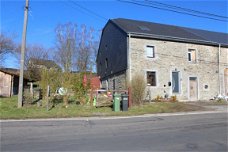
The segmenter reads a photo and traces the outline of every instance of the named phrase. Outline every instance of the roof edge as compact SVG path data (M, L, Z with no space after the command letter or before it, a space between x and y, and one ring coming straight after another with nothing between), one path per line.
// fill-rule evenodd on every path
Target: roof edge
M155 38L160 39L177 41L188 42L204 44L219 45L224 47L228 47L228 44L219 43L217 42L204 40L192 39L178 37L168 36L163 35L149 34L143 33L131 32L127 32L128 36L130 33L130 35L135 36L146 38Z

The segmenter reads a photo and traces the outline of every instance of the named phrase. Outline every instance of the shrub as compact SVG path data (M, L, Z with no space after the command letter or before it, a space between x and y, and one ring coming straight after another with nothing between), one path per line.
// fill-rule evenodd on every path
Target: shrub
M144 79L143 75L139 74L136 74L132 79L130 84L132 97L133 104L140 104L140 106L143 102L143 100L145 92L146 87L146 83Z
M157 95L155 99L155 101L159 102L164 98L162 96L158 95Z
M72 79L71 84L73 84L72 86L72 90L74 94L74 97L81 102L79 103L83 105L87 103L88 93L88 92L90 88L90 83L88 80L86 85L83 85L83 79L84 73L80 73L78 74L74 74L72 78L71 77L71 81Z
M29 89L25 89L23 95L23 104L28 105L32 104L33 102L33 97L30 93Z
M42 97L44 98L46 97L47 89L48 84L50 87L51 94L55 93L57 88L61 86L61 82L63 77L61 71L59 71L55 69L42 69L41 72L41 80L39 81L39 85L42 90Z
M175 95L176 96L171 96L171 102L176 102L177 100L177 96Z
M70 97L75 97L73 98L80 101L80 104L86 104L87 102L88 95L88 91L90 87L89 81L88 80L86 85L83 85L83 79L84 73L77 73L63 72L56 70L52 69L48 70L46 69L42 69L41 77L41 81L39 83L41 90L42 88L42 93L43 99L45 99L47 95L47 87L49 84L50 88L51 98L49 98L54 100L54 98L52 96L55 94L57 89L61 87L65 88L67 91L67 92L64 96L63 94L62 100L64 104L65 107L67 107L68 103Z

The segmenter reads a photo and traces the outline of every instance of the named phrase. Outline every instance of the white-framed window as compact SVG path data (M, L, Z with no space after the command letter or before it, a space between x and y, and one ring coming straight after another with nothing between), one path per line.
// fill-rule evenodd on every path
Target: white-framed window
M147 45L146 48L146 54L148 58L155 58L155 48L156 47Z
M196 50L194 49L188 49L188 61L194 63L196 63Z
M157 86L157 83L156 80L157 82L156 77L156 72L154 71L147 71L147 85L150 86Z

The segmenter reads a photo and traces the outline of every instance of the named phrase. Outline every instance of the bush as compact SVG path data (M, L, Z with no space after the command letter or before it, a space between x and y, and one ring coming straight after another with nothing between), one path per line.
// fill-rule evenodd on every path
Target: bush
M145 96L146 83L142 74L136 74L132 79L130 84L132 97L133 104L137 104L141 105L143 102L144 94Z
M71 84L72 84L71 88L74 94L74 98L77 100L79 100L81 105L85 105L88 101L88 92L90 88L90 83L91 82L87 81L87 84L84 85L83 83L83 79L84 73L80 73L78 74L74 74L72 78L71 79Z
M72 97L78 101L79 100L82 105L86 104L87 102L88 94L87 96L90 85L88 80L86 85L83 85L83 79L84 73L77 73L63 72L53 69L48 70L46 69L42 69L41 78L41 82L40 80L39 84L42 90L42 95L43 99L45 99L47 95L47 87L49 84L50 88L51 98L49 98L54 100L53 96L56 94L56 90L61 87L65 88L67 91L67 92L62 98L62 102L63 102L65 107L67 107L68 106L69 98Z
M177 96L175 95L176 96L171 96L171 102L176 102L177 100Z
M46 97L47 91L47 87L49 84L50 88L50 93L52 94L56 92L56 89L60 87L61 86L61 82L63 77L61 71L59 71L55 69L49 69L51 70L46 69L42 69L41 74L41 79L39 83L39 85L42 90L42 98L45 99Z
M164 98L162 96L158 95L157 95L155 99L155 101L159 102Z
M25 89L23 95L23 104L28 105L32 104L33 102L33 96L31 94L29 89Z

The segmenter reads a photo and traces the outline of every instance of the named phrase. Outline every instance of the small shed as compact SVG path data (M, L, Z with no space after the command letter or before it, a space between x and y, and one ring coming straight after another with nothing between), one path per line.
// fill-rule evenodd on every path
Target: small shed
M19 69L7 68L0 68L0 97L11 97L12 95L16 95L18 94L19 86L19 73L20 73ZM24 78L24 86L26 86L26 85L29 80L30 79Z

